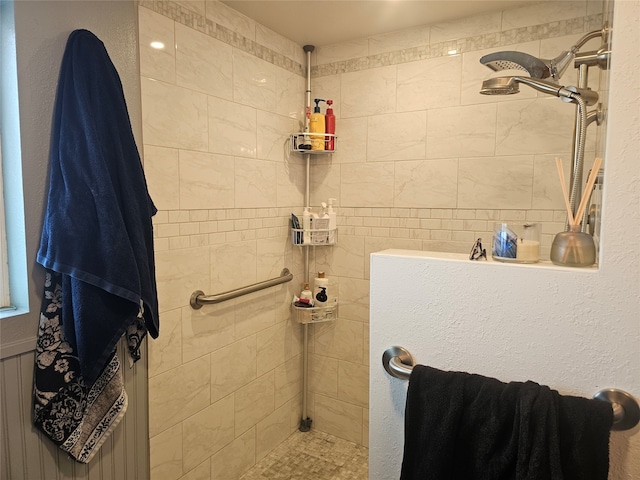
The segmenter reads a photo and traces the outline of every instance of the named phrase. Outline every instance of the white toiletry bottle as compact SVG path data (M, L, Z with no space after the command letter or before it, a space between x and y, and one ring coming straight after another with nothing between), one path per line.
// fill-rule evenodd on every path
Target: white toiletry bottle
M329 217L327 211L327 205L325 202L321 202L321 211L314 223L314 227L317 231L314 238L314 244L329 244Z
M320 238L317 231L316 231L319 227L318 223L319 217L318 213L311 211L310 214L310 229L311 231L309 235L309 244L314 244L314 245L319 243Z
M329 220L328 229L329 227L329 244L335 244L336 240L337 218L337 213L333 210L333 205L336 199L332 198L328 198L328 208L327 213Z
M314 290L313 295L314 305L318 307L328 306L329 296L328 287L329 283L329 279L325 277L325 272L318 272L318 276L314 280Z
M303 244L311 244L311 216L310 207L305 207L303 213L303 219L302 223L303 233Z
M310 289L309 287L309 283L305 282L303 285L303 289L300 294L300 299L305 299L309 300L313 305L313 293Z

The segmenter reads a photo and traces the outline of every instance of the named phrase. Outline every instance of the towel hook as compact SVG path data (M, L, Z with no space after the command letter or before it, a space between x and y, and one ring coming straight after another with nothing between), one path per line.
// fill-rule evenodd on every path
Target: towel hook
M609 402L613 410L613 423L611 430L617 431L633 429L640 421L640 406L634 397L623 390L610 388L598 391L593 398L599 400ZM383 366L389 375L401 379L408 380L416 362L410 352L404 348L399 346L393 346L385 350L382 357Z

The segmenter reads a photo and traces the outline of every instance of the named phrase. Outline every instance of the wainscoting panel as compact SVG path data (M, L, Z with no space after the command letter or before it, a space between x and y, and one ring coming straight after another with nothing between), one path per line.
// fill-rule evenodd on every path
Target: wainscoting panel
M32 400L34 352L23 353L0 361L0 415L1 420L0 463L1 480L132 480L149 478L147 360L145 340L142 349L142 358L130 369L123 347L118 350L129 402L126 415L95 457L88 465L77 463L56 446L32 425Z

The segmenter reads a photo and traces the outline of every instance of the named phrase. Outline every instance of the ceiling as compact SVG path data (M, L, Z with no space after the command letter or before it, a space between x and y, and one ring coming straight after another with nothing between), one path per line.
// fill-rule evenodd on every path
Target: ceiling
M466 17L541 2L537 0L221 0L226 4L261 24L301 45L323 46L433 23L440 23Z

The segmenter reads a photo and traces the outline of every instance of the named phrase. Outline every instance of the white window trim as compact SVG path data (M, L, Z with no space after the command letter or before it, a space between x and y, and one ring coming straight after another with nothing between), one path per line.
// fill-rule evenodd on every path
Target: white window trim
M13 1L1 1L0 6L0 47L2 51L0 67L0 115L1 141L0 168L2 172L0 179L3 204L0 217L4 217L2 224L4 250L0 250L0 260L2 264L0 271L0 282L7 278L10 286L10 306L0 309L0 321L6 318L19 316L29 312L29 296L26 243L25 214L20 137L15 31ZM5 350L5 345L0 342L0 346ZM0 303L5 303L0 296Z
M4 310L11 307L11 301L9 279L9 271L7 245L6 228L4 205L4 193L2 171L2 138L0 134L0 310Z

